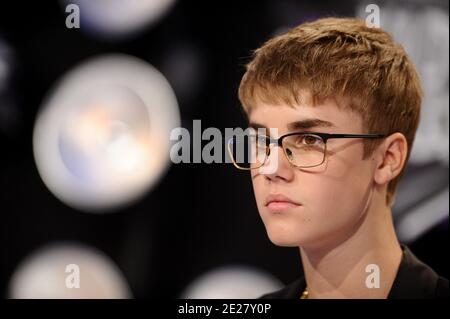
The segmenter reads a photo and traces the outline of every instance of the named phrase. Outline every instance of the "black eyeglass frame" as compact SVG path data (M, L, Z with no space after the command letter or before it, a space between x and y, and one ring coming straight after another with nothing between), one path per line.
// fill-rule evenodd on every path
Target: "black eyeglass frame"
M388 136L387 134L344 134L338 133L336 134L332 133L310 132L293 132L281 136L277 138L266 136L268 141L266 146L268 151L267 157L261 165L256 167L244 168L239 166L235 161L232 155L230 148L230 143L235 137L230 138L228 142L228 151L234 165L237 169L244 170L258 169L264 165L266 161L270 154L270 145L274 144L277 146L282 148L285 155L291 165L298 168L308 168L320 166L324 163L326 157L327 147L327 142L329 139L352 138L384 138ZM324 146L324 154L322 162L316 165L306 166L301 166L294 164L287 154L286 155L286 150L283 146L283 140L287 137L296 135L314 135L319 137L323 140Z

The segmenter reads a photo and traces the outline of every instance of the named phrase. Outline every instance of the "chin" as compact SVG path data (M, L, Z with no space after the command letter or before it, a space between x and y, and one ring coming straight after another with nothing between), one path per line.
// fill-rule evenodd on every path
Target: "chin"
M284 223L280 223L275 222L271 223L268 223L265 225L267 234L271 242L276 245L282 247L297 247L307 245L313 245L321 241L323 236L320 236L321 233L319 229L314 229L311 227L307 227L307 225L297 224L292 222L287 225Z
M311 225L308 225L305 221L295 217L290 214L261 214L268 237L273 244L283 247L297 247L305 242L309 242L311 239Z
M267 234L271 242L275 245L283 247L298 247L302 242L302 238L299 238L298 233L296 232L287 231L282 229L267 229Z
M301 246L296 242L291 240L276 238L269 236L270 241L275 245L281 247L297 247Z

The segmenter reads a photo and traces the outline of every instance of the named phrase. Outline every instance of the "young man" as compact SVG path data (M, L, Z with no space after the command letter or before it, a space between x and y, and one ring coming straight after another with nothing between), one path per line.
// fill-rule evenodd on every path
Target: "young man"
M254 138L259 156L247 168L234 158L235 167L250 170L258 209L271 241L278 246L299 247L304 276L279 291L263 296L265 298L429 298L448 297L448 282L416 258L407 247L399 244L394 230L391 208L394 202L396 187L407 163L419 120L421 97L421 87L415 68L402 47L394 42L389 34L380 29L367 27L362 20L350 18L325 18L301 25L268 41L254 53L239 87L239 98L248 117L250 127L266 130L267 134L258 133Z

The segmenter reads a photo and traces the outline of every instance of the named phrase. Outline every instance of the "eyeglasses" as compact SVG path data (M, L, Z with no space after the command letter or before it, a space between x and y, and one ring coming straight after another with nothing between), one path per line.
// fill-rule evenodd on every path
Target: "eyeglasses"
M384 134L334 134L310 132L296 132L283 135L278 138L272 138L264 135L250 134L243 136L234 136L230 138L227 145L229 154L235 167L242 170L256 169L262 167L266 162L270 155L271 149L271 145L278 146L282 148L287 159L294 166L300 168L309 168L318 166L324 163L327 150L327 140L337 138L365 138L374 139L388 136Z

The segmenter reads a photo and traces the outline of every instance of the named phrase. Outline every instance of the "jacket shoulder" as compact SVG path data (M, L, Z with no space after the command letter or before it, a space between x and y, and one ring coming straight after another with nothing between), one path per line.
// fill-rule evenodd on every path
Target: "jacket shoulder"
M448 299L449 297L449 280L443 277L439 277L437 281L435 293L435 298L440 299Z

